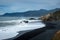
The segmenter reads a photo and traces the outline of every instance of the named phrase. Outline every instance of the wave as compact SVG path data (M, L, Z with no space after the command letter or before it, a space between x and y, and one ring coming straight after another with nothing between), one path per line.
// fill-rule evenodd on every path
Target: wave
M0 21L0 27L3 26L15 25L21 24L26 22L23 21L28 21L30 23L34 22L38 22L42 20L30 20L24 19L20 19L18 20L14 20L4 21Z
M8 19L7 17L5 21L4 19L6 18L3 18L3 21L1 18L0 23L0 37L1 35L0 40L10 38L15 37L18 33L20 31L31 30L39 28L45 27L45 24L42 23L41 20L32 20L21 18L23 19L13 19L13 18L10 20L11 19L7 20ZM28 21L28 23L23 22L25 21Z

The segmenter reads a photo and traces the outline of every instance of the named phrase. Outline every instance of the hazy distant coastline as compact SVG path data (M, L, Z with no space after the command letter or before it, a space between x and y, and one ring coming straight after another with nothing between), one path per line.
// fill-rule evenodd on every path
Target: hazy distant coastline
M2 15L0 15L0 17L6 16L7 17L38 17L48 14L52 12L54 12L58 10L60 10L60 8L57 8L49 10L44 9L36 10L23 12L16 12L10 13L6 13Z

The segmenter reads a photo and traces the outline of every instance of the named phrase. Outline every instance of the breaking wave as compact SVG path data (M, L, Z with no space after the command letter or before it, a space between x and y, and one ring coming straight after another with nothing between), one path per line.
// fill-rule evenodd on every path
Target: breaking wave
M4 21L0 21L0 27L3 26L7 26L14 25L18 25L22 23L26 23L23 21L28 21L29 23L34 22L38 22L42 20L28 20L24 19L20 19L18 20L14 20Z
M5 21L0 21L0 37L1 35L0 40L9 38L16 37L14 36L18 35L19 30L20 31L31 30L39 28L45 27L45 24L42 23L41 20L33 20L23 19L20 19L16 20L9 20L7 21L3 20ZM28 23L23 22L25 21L28 21Z

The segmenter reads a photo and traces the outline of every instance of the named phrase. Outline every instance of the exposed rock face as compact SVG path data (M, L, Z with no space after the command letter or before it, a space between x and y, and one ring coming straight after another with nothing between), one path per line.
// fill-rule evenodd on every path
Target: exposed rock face
M60 29L59 32L58 30L52 39L53 40L60 40Z
M47 14L49 15L41 16L41 18L44 22L45 21L56 21L60 20L60 10L58 11L57 11L53 13Z

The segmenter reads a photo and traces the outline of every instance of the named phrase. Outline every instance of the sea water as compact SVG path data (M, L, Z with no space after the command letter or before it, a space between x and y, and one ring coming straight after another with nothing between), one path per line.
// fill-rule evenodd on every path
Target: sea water
M11 38L16 36L16 34L17 36L19 31L32 30L40 28L45 27L45 24L42 23L41 20L30 20L28 19L32 17L0 17L0 40ZM26 21L25 20L30 22L27 23L23 22ZM37 18L39 17L35 17L33 18Z

